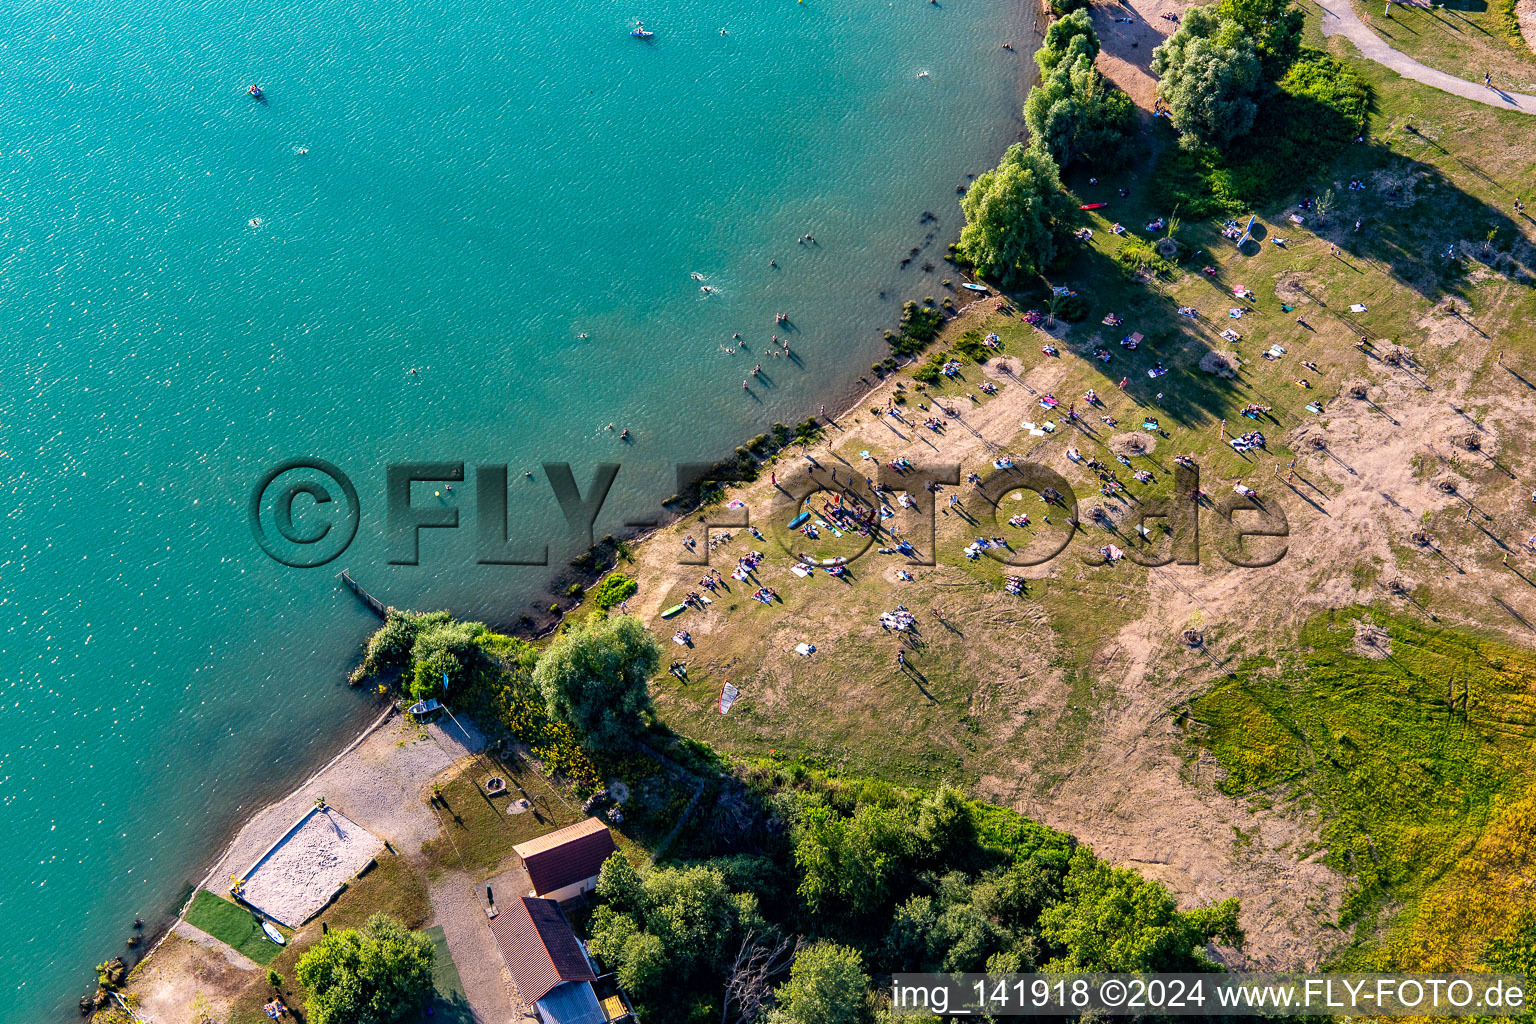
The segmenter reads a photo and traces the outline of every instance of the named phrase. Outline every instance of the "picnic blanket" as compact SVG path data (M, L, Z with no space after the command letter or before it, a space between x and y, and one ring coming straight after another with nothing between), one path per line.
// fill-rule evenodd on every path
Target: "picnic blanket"
M803 656L808 656L814 653L816 649L815 644L800 643L795 648L795 652Z
M797 563L790 566L790 570L796 577L805 578L812 575L812 570L799 563Z
M719 710L722 715L726 714L739 696L741 691L731 683L727 683L723 686L719 700Z
M1363 313L1367 312L1367 308L1365 305L1356 303L1349 306L1349 311L1356 313Z

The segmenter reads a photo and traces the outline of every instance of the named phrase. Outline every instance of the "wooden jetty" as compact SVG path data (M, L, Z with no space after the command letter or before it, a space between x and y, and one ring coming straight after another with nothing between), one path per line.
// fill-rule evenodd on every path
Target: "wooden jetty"
M337 575L341 581L365 606L382 620L386 619L390 609L382 602L369 593L359 584L355 581L348 570L343 570Z

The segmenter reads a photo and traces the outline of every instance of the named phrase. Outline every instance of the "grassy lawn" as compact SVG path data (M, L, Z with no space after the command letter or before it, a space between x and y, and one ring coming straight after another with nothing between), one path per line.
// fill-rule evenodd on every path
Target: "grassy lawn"
M487 753L441 788L435 808L443 836L424 845L424 851L433 869L465 870L482 878L491 876L512 854L512 846L583 819L580 800L557 789L551 782L518 758L498 759ZM507 790L493 796L485 794L483 783L493 775L507 780ZM530 801L532 808L521 814L508 814L509 804L522 797Z
M1536 707L1529 682L1536 676L1536 654L1464 632L1358 608L1322 615L1302 628L1298 651L1275 663L1256 660L1191 704L1185 725L1194 742L1214 752L1226 774L1219 785L1230 794L1290 804L1321 819L1320 843L1330 863L1356 880L1342 916L1343 923L1366 922L1383 904L1411 901L1465 855L1496 811L1500 798L1520 791L1536 770L1532 741ZM1356 635L1371 627L1389 640L1362 645Z
M199 889L186 915L188 923L225 943L260 964L269 966L283 952L282 948L267 938L257 918L252 912L206 890ZM287 935L289 931L279 928Z
M434 950L433 973L435 997L431 1007L431 1019L437 1024L470 1024L474 1019L456 967L451 956L442 926L435 926L424 931L433 942Z
M1390 18L1384 16L1384 0L1351 0L1362 20L1389 45L1431 67L1480 84L1484 72L1492 74L1495 86L1510 91L1536 93L1536 56L1506 20L1505 7L1513 8L1513 0L1452 0L1427 6L1393 4Z

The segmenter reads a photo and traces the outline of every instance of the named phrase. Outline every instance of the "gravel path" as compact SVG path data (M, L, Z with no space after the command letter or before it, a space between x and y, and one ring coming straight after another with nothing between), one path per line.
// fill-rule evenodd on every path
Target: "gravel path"
M484 908L484 888L464 872L451 872L429 890L429 896L433 911L433 924L441 926L471 1010L480 1024L515 1024L532 1013L520 999L488 923ZM525 870L518 868L488 880L498 900L505 906L529 890L530 882Z
M1499 108L1536 114L1536 96L1507 92L1465 80L1429 67L1394 49L1374 33L1359 19L1350 0L1320 0L1318 5L1323 15L1322 29L1326 36L1341 35L1353 42L1364 56L1396 72L1401 76L1451 94Z
M348 749L289 795L252 816L208 875L203 886L217 892L226 891L230 877L239 877L320 798L404 855L417 855L423 843L438 836L438 822L423 798L423 791L432 779L462 757L479 752L485 741L473 726L458 727L450 720L423 728L394 715L380 722Z

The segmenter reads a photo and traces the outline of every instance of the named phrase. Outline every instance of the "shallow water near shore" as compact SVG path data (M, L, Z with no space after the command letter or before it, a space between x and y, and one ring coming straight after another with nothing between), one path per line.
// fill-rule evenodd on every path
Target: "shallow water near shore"
M960 228L956 189L1014 141L1034 37L1033 7L990 0L839 4L810 0L727 11L691 0L383 5L348 2L151 4L93 0L67 8L26 1L0 11L0 330L9 370L0 395L0 447L13 491L0 570L5 738L0 748L0 921L3 1024L70 1017L95 963L123 951L135 914L153 922L204 871L239 820L336 752L374 707L343 683L372 619L334 580L343 567L392 605L447 608L503 624L548 601L547 570L475 564L474 472L450 494L417 488L416 503L461 508L461 529L423 532L419 566L388 564L383 466L413 459L510 466L514 532L563 560L573 545L538 463L568 461L584 491L598 461L623 463L595 533L617 532L675 489L671 463L713 460L778 419L789 423L839 399L876 358L903 299L942 295L943 247ZM306 455L334 462L357 484L362 524L346 554L320 569L287 569L263 555L245 518L249 491L273 464ZM773 333L791 338L796 360L768 357ZM628 36L637 17L657 34L648 42ZM740 385L759 361L765 371L747 394ZM723 353L739 330L750 351Z

